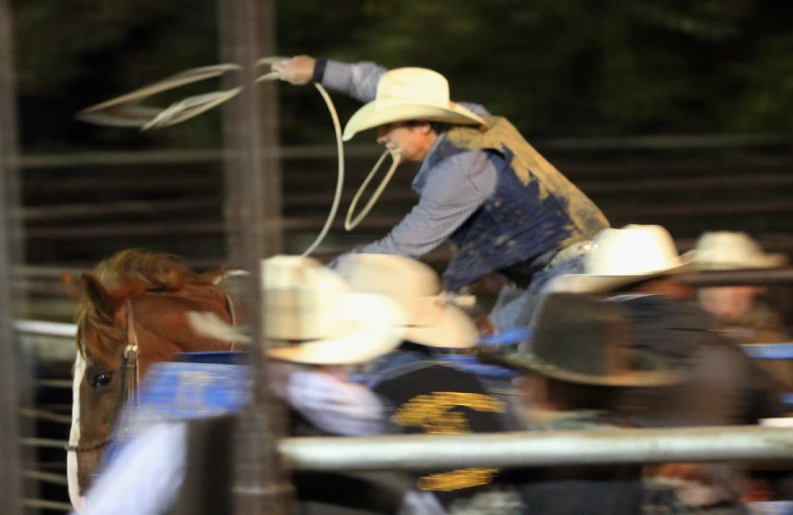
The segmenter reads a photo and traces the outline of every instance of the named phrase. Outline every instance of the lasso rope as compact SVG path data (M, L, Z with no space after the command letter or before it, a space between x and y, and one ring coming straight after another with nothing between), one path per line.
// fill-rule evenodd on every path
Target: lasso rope
M320 245L329 232L337 213L343 192L345 166L344 159L344 152L341 127L337 112L331 98L323 86L317 82L312 82L325 102L332 119L336 139L338 160L336 189L330 212L320 233L311 245L300 255L304 257L308 256ZM281 73L276 71L272 71L260 77L255 81L258 82L281 80ZM270 57L257 60L257 66L266 65L271 65L284 59L280 57Z
M222 64L188 70L136 91L80 111L76 116L79 120L99 125L122 127L136 127L143 131L167 127L183 122L207 111L237 96L242 91L241 87L189 97L175 103L164 109L154 108L133 103L158 93L180 86L219 76L228 71L241 69L237 64ZM334 105L328 93L322 85L315 82L314 84L325 102L332 119L337 144L338 168L336 189L330 212L319 235L301 256L308 256L319 246L327 235L337 214L343 191L345 164L341 125ZM256 78L255 83L281 80L281 72L271 71ZM267 57L257 60L256 66L270 65L286 60L282 57ZM387 182L386 180L374 198L370 201L361 217L365 216L369 211ZM356 201L369 178L356 196Z
M163 116L163 108L141 105L139 102L153 95L185 85L220 76L229 71L240 70L237 64L221 64L187 70L132 92L82 110L76 114L76 118L82 121L98 125L141 129L146 130L162 127L179 123L200 114L208 109L201 109L204 102L211 104L209 109L222 102L214 102L218 98L229 99L238 94L238 90L223 91L190 97L167 108L168 114Z
M350 231L359 225L368 214L375 204L390 181L396 169L401 162L401 154L399 148L392 150L387 150L383 153L357 191L349 207L345 220L345 230ZM393 162L390 168L386 173L381 182L366 205L358 216L351 220L354 211L358 201L366 187L379 169L386 158L390 153Z

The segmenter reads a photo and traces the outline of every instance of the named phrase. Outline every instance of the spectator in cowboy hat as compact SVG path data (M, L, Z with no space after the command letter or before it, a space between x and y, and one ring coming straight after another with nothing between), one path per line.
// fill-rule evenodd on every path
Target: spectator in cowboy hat
M480 334L473 321L457 303L469 304L474 300L443 293L439 275L428 265L406 257L380 254L355 254L341 264L336 270L351 292L388 298L398 305L404 317L392 320L403 339L401 345L364 366L363 373L357 375L357 382L363 383L374 392L381 403L381 432L398 433L420 433L428 431L428 427L444 427L443 432L493 432L521 429L514 410L514 395L510 395L511 386L503 374L516 375L500 367L479 364L472 353ZM416 485L424 485L421 490L415 488L406 495L404 510L409 513L440 509L498 482L497 478L465 470L439 472L435 474L424 471L414 474ZM419 424L414 424L416 414L401 416L415 405L433 401L444 407ZM500 407L496 411L469 409L461 399L476 398L478 402ZM325 406L318 404L311 409L315 418L330 416ZM222 331L232 331L231 327L221 323Z
M637 348L653 350L670 358L681 370L683 378L680 384L660 389L627 389L620 393L620 409L645 425L670 426L755 424L761 419L782 416L781 398L772 378L754 362L732 341L714 331L719 322L695 303L696 291L676 278L682 273L695 269L695 253L679 256L672 237L663 227L655 225L628 225L621 229L605 229L595 240L595 249L587 255L583 274L558 277L550 287L554 291L565 291L598 295L626 307L634 327L634 344ZM690 504L710 504L729 501L741 495L736 467L715 465L698 474L705 482L682 481L684 495Z
M635 427L638 423L620 411L622 389L656 389L677 384L681 378L672 360L652 351L634 348L632 340L632 326L627 310L621 304L601 301L592 296L567 293L552 293L545 297L534 320L534 339L509 355L484 354L483 359L518 369L524 374L519 383L525 399L523 412L533 431L597 430L621 427ZM686 508L671 486L654 480L643 480L641 465L546 467L527 470L515 470L511 475L521 500L528 508L527 513L576 514L687 513Z
M472 320L457 303L459 298L442 292L442 285L437 273L429 266L416 260L399 256L380 254L354 254L337 266L337 271L347 282L352 291L386 296L399 304L406 316L402 328L404 341L427 349L448 350L473 349L476 345L480 333ZM476 300L469 297L462 300L468 303Z
M516 352L501 355L493 354L489 359L521 371L526 374L521 380L523 390L528 393L524 410L531 425L539 428L566 416L567 411L595 411L608 414L612 418L620 416L618 412L619 399L614 392L619 388L666 386L679 383L681 377L669 358L652 350L638 348L633 345L631 324L628 311L620 304L601 301L591 296L569 293L552 293L544 298L535 318L533 339L520 346Z
M698 295L700 304L708 311L718 318L721 323L719 330L727 336L742 344L765 344L787 342L791 340L781 321L779 314L773 310L764 297L767 292L767 287L752 285L732 285L719 287L699 288ZM783 254L766 254L759 245L747 234L739 232L707 232L700 237L695 247L697 268L704 271L776 268L787 264L787 257ZM769 371L781 384L786 391L793 391L793 360L777 361L762 360L757 362Z
M434 70L412 67L389 70L367 61L351 64L300 55L272 66L285 81L302 85L313 81L367 103L352 116L344 130L345 141L368 129L378 129L377 141L404 160L422 163L412 185L419 198L417 204L387 236L354 252L397 255L420 258L450 239L458 249L442 276L447 290L456 292L492 272L501 273L515 285L504 288L491 318L496 328L527 326L538 294L551 277L580 270L581 256L590 250L589 240L609 223L594 203L541 156L505 117L492 116L482 105L452 102L447 80Z
M352 383L352 376L359 369L396 349L402 342L407 313L402 306L387 296L369 292L352 291L342 276L324 267L314 259L292 256L278 256L262 261L265 286L265 310L262 339L267 345L267 355L275 363L273 382L275 393L284 396L286 401L315 425L332 433L350 435L376 434L380 432L381 405L365 387ZM191 313L192 327L200 334L210 334L221 340L248 339L234 328L208 313Z
M439 275L428 265L406 257L381 254L355 254L338 266L338 271L348 282L353 291L384 295L396 301L406 313L403 346L374 363L367 375L366 382L383 400L390 432L409 434L441 432L445 434L495 432L524 428L517 413L517 395L511 383L516 373L502 367L478 362L473 352L479 337L477 327L459 303L470 308L475 299L458 297L442 292ZM496 469L461 469L451 470L415 472L416 486L405 498L405 510L415 513L437 513L467 502L478 494L500 488L502 484ZM426 413L421 412L422 407L431 407Z
M402 346L374 362L369 369L368 384L375 384L385 377L391 377L399 373L398 368L405 363L433 361L441 363L475 375L492 391L505 392L493 394L511 405L514 401L509 382L516 375L508 370L479 363L474 354L483 332L488 333L488 327L475 325L472 320L472 313L476 313L476 299L472 296L459 297L441 291L441 280L432 268L419 261L399 256L379 254L358 254L349 257L337 270L347 280L353 291L384 295L396 301L407 315ZM527 331L512 330L524 336Z
M661 397L655 400L661 403L646 412L654 423L722 425L752 423L780 412L779 395L767 373L761 369L733 342L713 332L719 323L711 315L697 306L694 300L696 291L676 278L682 273L695 270L695 253L679 256L672 237L663 227L655 225L629 225L619 229L605 229L595 240L596 248L587 255L583 274L561 276L550 286L551 290L596 294L626 305L636 326L634 336L637 347L658 351L677 361L689 371L689 379L684 387L688 393L674 402ZM642 393L642 403L651 400ZM643 403L637 409L648 408Z

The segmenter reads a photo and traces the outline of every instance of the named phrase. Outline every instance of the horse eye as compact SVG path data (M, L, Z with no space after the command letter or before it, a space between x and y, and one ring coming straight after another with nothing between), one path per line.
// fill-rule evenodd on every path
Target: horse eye
M99 373L101 374L96 374L89 378L89 383L93 389L97 389L97 388L105 386L109 384L112 378L112 375L107 373Z

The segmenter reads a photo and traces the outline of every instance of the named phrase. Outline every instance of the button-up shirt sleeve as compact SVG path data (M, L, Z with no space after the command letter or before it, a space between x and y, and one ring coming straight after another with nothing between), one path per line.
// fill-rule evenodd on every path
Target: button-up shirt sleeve
M85 506L81 511L82 515L159 515L166 512L174 505L185 476L186 448L186 435L187 428L185 423L169 423L155 426L132 441L124 448L88 493Z
M477 150L464 152L443 160L429 171L421 191L419 202L387 236L380 240L356 250L357 253L391 254L418 258L437 248L477 210L495 191L497 180L497 171L485 152Z
M464 152L444 160L428 171L426 181L421 190L419 202L387 236L380 240L350 253L369 253L392 254L418 258L430 252L439 246L477 210L494 193L497 182L497 170L484 151ZM363 102L369 102L375 98L378 81L387 70L373 62L345 63L327 61L322 84L329 88L346 94ZM464 107L479 115L486 116L490 114L482 105L470 103L459 103ZM336 267L344 255L329 264L331 268Z
M290 376L287 397L287 402L313 424L317 427L332 434L351 436L368 436L380 434L382 429L383 406L377 395L364 386L343 381L327 373L319 371L295 371Z
M374 100L379 80L386 73L387 69L372 62L345 63L329 60L326 65L322 81L322 85L332 90L346 94L351 97L365 103Z

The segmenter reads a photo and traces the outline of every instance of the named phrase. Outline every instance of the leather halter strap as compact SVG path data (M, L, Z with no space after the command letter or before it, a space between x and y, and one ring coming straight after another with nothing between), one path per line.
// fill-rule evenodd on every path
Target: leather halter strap
M140 369L139 358L140 350L137 337L134 326L134 313L131 303L128 299L124 304L125 313L127 321L126 335L127 345L124 350L122 365L123 374L122 393L125 402L137 405L139 401L138 388L140 384ZM232 299L229 294L224 293L224 298L225 306L230 318L231 325L236 327L236 315ZM229 351L234 351L238 342L231 342L229 346Z
M126 330L126 336L127 344L123 352L122 365L122 396L125 403L129 403L138 404L139 400L138 393L138 388L140 381L139 348L137 336L134 327L134 313L130 301L126 300L124 304L127 325Z
M122 374L122 397L125 403L139 404L140 366L139 360L140 350L134 326L134 312L130 301L126 299L124 306L126 321L126 345L124 349L121 368ZM115 440L111 437L100 441L82 445L64 445L66 451L79 453L95 451L104 448ZM225 307L229 315L232 327L237 327L237 318L233 302L229 294L224 293ZM238 342L231 342L229 346L230 351L236 350Z
M237 327L237 322L235 308L231 297L228 293L224 293L225 302L225 306L230 318L230 322L232 327ZM229 351L235 351L237 347L238 342L232 341L229 347Z

